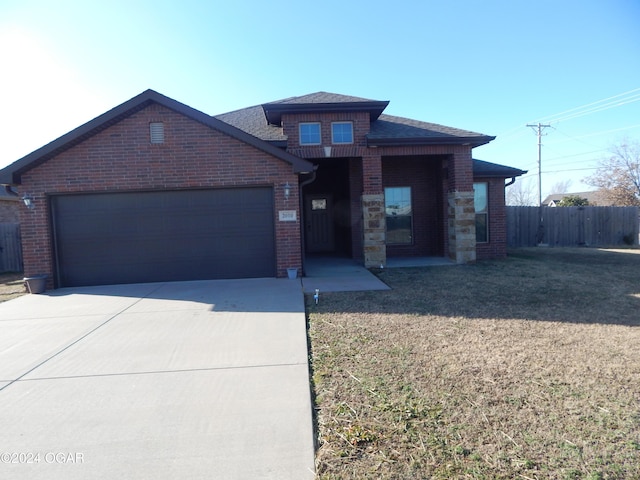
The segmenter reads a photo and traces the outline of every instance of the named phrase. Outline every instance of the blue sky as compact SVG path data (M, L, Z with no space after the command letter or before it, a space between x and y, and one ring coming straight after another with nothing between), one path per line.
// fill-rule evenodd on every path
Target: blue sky
M571 192L593 189L581 183L612 144L626 138L640 140L640 0L539 0L535 2L515 0L389 1L327 0L320 2L281 1L112 0L106 2L59 0L0 0L0 106L0 168L145 90L150 88L212 115L283 98L320 91L326 91L391 102L385 113L467 129L498 137L490 144L473 150L476 158L530 170L525 179L537 193L537 138L527 123L552 123L543 140L543 195L557 182L571 181Z

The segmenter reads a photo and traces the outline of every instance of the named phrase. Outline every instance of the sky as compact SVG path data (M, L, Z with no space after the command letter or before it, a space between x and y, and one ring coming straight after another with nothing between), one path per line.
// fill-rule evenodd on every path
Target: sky
M445 2L432 0L324 0L320 2L245 0L111 0L107 2L60 0L0 0L0 169L149 88L211 115L294 96L323 91L391 102L384 113L470 130L497 137L490 144L474 149L474 158L528 170L520 182L538 195L538 149L536 131L526 124L544 124L542 143L542 192L545 197L558 183L569 182L569 193L595 189L584 182L612 146L627 139L640 141L640 0L449 0Z

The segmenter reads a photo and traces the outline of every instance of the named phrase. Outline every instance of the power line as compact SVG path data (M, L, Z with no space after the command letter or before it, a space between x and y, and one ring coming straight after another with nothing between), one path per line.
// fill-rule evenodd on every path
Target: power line
M555 119L555 117L560 117L567 114L572 113L566 117L569 117L578 113L575 111L584 109L588 107L597 108L603 107L605 105L601 105L598 107L594 107L595 105L600 104L604 102L608 102L612 100L626 95L633 94L631 98L636 98L639 94L635 94L635 92L640 92L640 87L628 91L593 102L554 114L541 118L540 121L554 122L563 121ZM631 102L625 102L621 104L630 103ZM610 102L609 104L616 102ZM618 104L613 106L619 106ZM630 100L633 101L638 101L636 100Z

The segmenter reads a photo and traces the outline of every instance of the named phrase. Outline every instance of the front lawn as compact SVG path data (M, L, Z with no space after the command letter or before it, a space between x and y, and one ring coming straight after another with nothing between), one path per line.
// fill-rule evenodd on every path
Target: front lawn
M317 470L319 479L619 479L640 478L640 250L555 249L516 249L507 260L479 262L475 265L410 269L387 269L376 273L393 291L321 294L318 306L308 299L309 330L318 430Z
M19 273L0 273L0 303L20 296L25 294L26 290L23 279L23 274Z

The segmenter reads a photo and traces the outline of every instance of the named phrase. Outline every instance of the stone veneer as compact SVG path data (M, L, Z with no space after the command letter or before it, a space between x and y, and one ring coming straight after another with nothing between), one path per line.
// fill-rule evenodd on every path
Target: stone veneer
M474 192L464 192L454 191L448 193L448 227L449 249L449 257L458 264L468 263L476 261L476 243L475 220Z
M385 240L386 222L384 206L384 194L364 194L362 198L363 224L364 238L364 263L366 268L379 267L386 264L386 247Z

